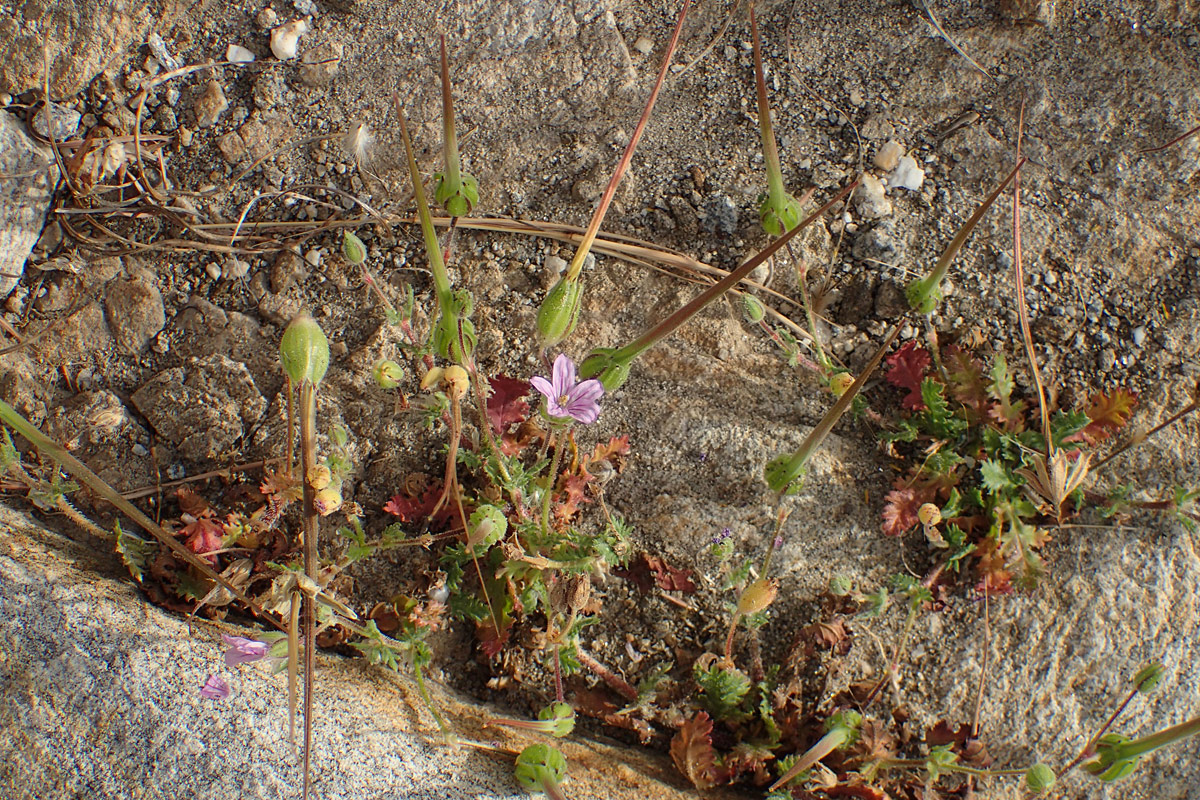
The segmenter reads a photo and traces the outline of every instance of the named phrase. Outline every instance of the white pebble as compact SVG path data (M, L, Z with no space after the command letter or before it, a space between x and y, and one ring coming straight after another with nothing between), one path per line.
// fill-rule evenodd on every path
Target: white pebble
M231 44L227 47L226 60L235 63L249 63L255 61L255 55L249 50L237 44Z
M293 20L272 30L270 41L270 49L278 60L288 60L296 57L298 50L298 44L300 37L308 31L309 27L305 20Z
M546 257L544 264L546 270L552 277L556 278L560 276L567 266L566 260L556 255L551 255Z
M900 159L898 164L889 179L890 186L894 188L903 188L912 191L920 190L925 178L925 171L918 166L916 160L910 156L905 156Z
M1145 326L1139 326L1134 328L1131 333L1133 344L1139 347L1143 344L1146 338L1146 330Z
M653 46L652 40L645 36L640 36L633 45L633 49L644 56L649 55Z
M314 268L318 267L321 261L322 251L320 248L312 248L304 256L305 261L312 267Z
M222 274L222 269L218 264L210 262L204 267L207 274L212 280L219 280Z

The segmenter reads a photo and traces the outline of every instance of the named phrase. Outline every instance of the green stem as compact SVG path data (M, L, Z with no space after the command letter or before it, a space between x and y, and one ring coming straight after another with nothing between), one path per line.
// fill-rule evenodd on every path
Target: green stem
M440 39L441 74L443 107L444 156L446 163L446 180L455 187L461 184L461 164L457 144L454 122L454 115L448 67L448 61L444 34Z
M965 774L980 777L991 777L1022 776L1027 773L1028 769L1011 769L989 770L970 767L958 764L938 765L938 771ZM879 769L903 768L923 768L928 763L923 759L884 759L875 763Z
M860 182L858 177L826 203L797 225L726 276L632 342L613 353L613 360L632 360L660 340L674 332L677 328L751 273L757 267L771 257L797 234L820 217L834 205L844 199Z
M456 742L457 738L433 702L425 683L422 668L414 663L414 671L419 693L433 716L441 734L446 741L452 743Z
M783 181L780 159L771 121L761 53L760 41L753 1L749 7L749 12L752 35L752 45L755 73L755 81L760 130L768 185L768 193L771 204L781 209L786 201L786 193Z
M452 301L452 288L432 219L428 203L419 172L410 136L398 95L393 95L399 120L411 179L426 251L429 259L434 282L434 286L440 309L443 315L454 316L454 305Z
M565 445L569 426L561 426L558 431L558 440L555 445L548 478L548 482L542 499L541 512L541 523L544 536L549 538L551 533L549 525L549 512L551 500L555 485L558 467L561 461L561 455Z

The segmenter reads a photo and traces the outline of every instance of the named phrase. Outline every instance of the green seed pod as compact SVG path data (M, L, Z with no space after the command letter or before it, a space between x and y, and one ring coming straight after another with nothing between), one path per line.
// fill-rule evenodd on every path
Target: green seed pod
M442 357L458 363L465 363L470 358L477 340L473 323L464 317L442 315L439 319L433 331L433 345L436 352Z
M470 212L478 202L478 187L477 180L472 176L465 173L460 174L461 181L457 186L446 180L444 173L437 173L434 178L438 181L435 191L435 199L446 211L450 216L455 217L463 216Z
M909 284L906 290L906 297L912 309L927 315L933 313L941 299L941 292L939 284L928 285L925 279L919 279Z
M344 231L343 237L342 248L343 256L348 263L354 265L359 265L365 262L367 255L367 251L363 242L353 233L349 231Z
M329 367L330 353L328 340L319 325L308 314L300 314L288 325L283 334L280 347L280 360L285 372L294 384L300 384L306 381L318 386Z
M536 744L525 748L517 757L514 772L515 777L522 786L531 791L544 791L544 784L547 780L556 785L566 777L566 760L558 750L548 745Z
M583 380L595 377L599 379L604 387L606 393L610 393L621 387L627 380L632 363L632 358L624 359L614 358L618 351L614 348L597 348L590 353L579 366L579 376Z
M1154 691L1159 684L1164 674L1165 670L1164 666L1158 662L1151 662L1143 667L1135 676L1133 681L1137 687L1138 692L1142 694L1148 694Z
M801 205L792 195L784 193L782 204L775 204L769 195L760 206L760 221L764 230L771 236L779 236L797 226L801 220L803 211Z
M796 463L795 454L783 454L770 460L764 470L764 478L769 488L777 492L784 492L792 490L796 481L804 475L806 468L804 460Z
M381 360L375 363L372 372L375 382L381 389L388 390L395 389L400 383L404 375L404 370L402 366L392 360Z
M575 724L575 713L572 707L564 702L555 702L539 711L538 716L539 720L553 723L548 731L551 736L562 738L568 735L573 731Z
M755 297L749 294L744 294L742 297L744 315L749 322L756 324L762 321L765 316L765 310L761 302Z
M1120 746L1130 741L1129 737L1120 734L1110 733L1100 738L1096 748L1096 755L1081 765L1083 770L1106 782L1118 781L1130 775L1138 765L1138 756L1128 757L1122 751Z
M537 320L537 327L543 347L552 347L570 335L577 323L581 305L582 285L580 280L570 280L562 276L547 295L538 311Z
M1041 793L1052 787L1056 782L1056 776L1053 770L1047 765L1043 763L1037 763L1027 770L1025 777L1026 784L1029 789L1036 793Z

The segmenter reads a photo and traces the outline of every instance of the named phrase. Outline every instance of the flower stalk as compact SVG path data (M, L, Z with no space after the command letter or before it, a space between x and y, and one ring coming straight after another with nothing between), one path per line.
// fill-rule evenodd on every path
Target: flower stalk
M448 215L454 218L468 214L478 202L478 185L475 177L462 172L456 137L452 93L449 77L448 61L444 34L440 39L440 60L443 106L443 123L445 171L434 175L437 182L435 198L445 209Z
M845 711L833 714L826 723L827 733L797 760L789 770L768 788L769 793L775 791L837 749L847 746L857 740L863 717L855 711Z
M811 224L837 203L842 201L860 182L856 178L812 214L688 303L651 328L633 341L621 348L602 348L593 350L580 366L580 375L585 378L598 377L607 390L611 391L624 383L633 360L676 329L750 274L754 269L771 257L797 234Z
M1139 760L1144 756L1160 748L1186 738L1200 734L1200 715L1185 722L1144 737L1132 740L1119 734L1108 734L1097 741L1095 757L1083 763L1082 769L1104 781L1114 781L1128 776L1136 767Z
M799 201L785 190L780 159L776 139L774 135L767 95L758 27L753 2L749 8L755 76L755 83L759 122L769 192L760 207L760 221L765 231L772 236L778 236L796 226L799 222L802 209Z
M469 361L476 338L473 323L468 319L472 306L470 296L465 292L455 292L452 288L417 165L411 139L398 95L393 96L399 120L411 179L426 251L434 283L434 288L440 314L433 333L433 343L439 355L461 365Z

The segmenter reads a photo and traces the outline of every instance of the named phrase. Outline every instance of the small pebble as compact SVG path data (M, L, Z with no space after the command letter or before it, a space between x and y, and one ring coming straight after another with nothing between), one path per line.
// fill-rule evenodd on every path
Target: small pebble
M196 99L193 106L197 121L197 125L201 128L211 126L229 106L227 99L221 86L216 80L209 80L200 94Z
M215 263L211 262L205 265L205 272L211 279L216 280L220 279L222 272L221 266Z
M139 457L146 457L149 453L148 449L140 443L136 443L132 446L131 450L134 456Z
M246 48L236 44L230 44L227 49L226 54L226 60L235 63L249 63L255 60L254 54Z
M1138 347L1142 346L1146 338L1146 330L1145 326L1138 326L1133 329L1131 333L1131 337L1134 345Z
M904 151L903 145L894 140L888 140L877 152L873 160L874 165L881 170L889 172L896 168Z
M309 29L308 23L303 20L294 20L271 30L270 49L277 59L285 61L296 57L298 50L298 41Z
M644 56L648 56L654 46L652 40L645 36L641 36L634 42L633 49Z

